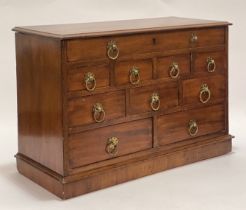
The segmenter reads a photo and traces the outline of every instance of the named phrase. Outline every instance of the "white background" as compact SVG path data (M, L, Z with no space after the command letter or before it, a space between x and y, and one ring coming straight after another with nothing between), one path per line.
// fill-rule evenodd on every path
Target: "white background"
M68 1L62 0L0 0L0 210L11 209L74 209L98 210L105 209L123 209L127 210L138 209L149 209L220 210L246 210L246 204L246 117L246 93L246 57L245 53L246 43L246 2L242 0L208 0L204 1L192 0L83 0L72 0ZM17 151L17 127L15 62L14 33L10 31L14 26L27 25L86 22L95 21L141 18L160 17L162 16L177 16L231 21L234 25L230 29L230 52L229 56L230 66L230 133L236 136L233 145L233 152L227 155L171 170L130 182L65 201L61 201L50 193L20 175L16 173L14 155Z

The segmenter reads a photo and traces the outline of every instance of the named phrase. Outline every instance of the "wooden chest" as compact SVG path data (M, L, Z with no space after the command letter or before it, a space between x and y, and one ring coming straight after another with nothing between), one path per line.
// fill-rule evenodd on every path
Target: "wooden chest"
M63 199L69 198L168 169L201 160L221 155L231 151L231 137L228 133L228 27L231 23L225 22L168 17L163 18L94 23L23 27L16 27L16 48L18 104L18 140L17 167L19 172Z

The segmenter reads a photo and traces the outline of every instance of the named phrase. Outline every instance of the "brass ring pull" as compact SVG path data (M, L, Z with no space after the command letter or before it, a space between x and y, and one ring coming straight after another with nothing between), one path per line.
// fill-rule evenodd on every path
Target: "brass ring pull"
M216 64L214 59L210 57L208 57L207 60L207 68L208 72L214 72L216 68Z
M194 120L190 120L188 126L188 131L190 136L195 136L198 132L198 126L196 121Z
M96 80L94 74L90 72L89 72L87 73L86 73L84 78L85 86L88 91L93 91L95 89L96 85Z
M129 78L131 84L135 85L139 83L140 81L140 73L138 68L137 67L133 67L130 71Z
M180 71L178 64L178 63L173 62L170 67L170 72L169 73L170 77L174 79L178 78Z
M191 43L196 43L198 40L198 36L194 33L191 34L191 40L190 38Z
M106 149L105 149L107 153L111 155L115 155L117 152L118 145L119 141L117 137L113 137L109 138L106 145Z
M200 102L204 103L204 104L208 102L210 100L211 94L210 90L209 89L207 84L203 84L201 85L200 96Z
M113 60L117 59L119 54L119 50L117 46L115 41L111 40L108 44L107 49L107 54L109 58Z
M151 103L150 104L153 111L158 111L160 107L160 99L158 93L153 93L151 97Z
M94 120L98 123L104 121L105 117L105 112L102 105L103 104L97 103L93 106L93 116Z

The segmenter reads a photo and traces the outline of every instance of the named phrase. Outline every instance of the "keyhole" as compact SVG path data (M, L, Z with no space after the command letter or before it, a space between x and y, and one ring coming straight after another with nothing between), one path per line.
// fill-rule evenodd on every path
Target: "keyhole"
M156 43L156 38L154 38L152 40L154 46Z

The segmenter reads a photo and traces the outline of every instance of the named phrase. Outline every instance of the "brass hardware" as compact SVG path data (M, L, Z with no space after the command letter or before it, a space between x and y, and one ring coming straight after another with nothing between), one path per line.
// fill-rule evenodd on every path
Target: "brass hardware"
M207 84L203 84L201 85L200 94L200 101L205 104L206 103L210 100L211 94L210 90L209 89ZM205 100L204 98L205 96Z
M170 67L170 72L169 73L170 77L174 79L178 78L180 71L178 64L179 63L173 62Z
M108 42L107 50L107 54L109 58L113 60L117 59L119 54L119 50L117 46L115 41L112 40Z
M94 74L90 72L87 72L85 75L84 80L86 89L89 91L93 91L95 89L96 85L96 80Z
M153 93L151 97L151 103L150 104L153 111L155 111L159 110L160 106L160 99L158 93Z
M139 83L140 81L140 73L138 68L137 67L133 67L130 71L129 77L130 83L131 81L131 84L135 85Z
M105 149L107 153L111 155L115 155L117 153L117 149L119 141L117 137L113 137L109 138L107 142L106 149Z
M195 136L198 132L198 126L196 120L190 120L188 126L188 131L190 136Z
M207 68L208 72L214 72L216 68L216 64L214 59L210 57L208 57L207 60Z
M102 105L103 104L97 103L93 106L93 117L95 121L99 123L100 122L104 121L105 117L105 112Z
M196 43L198 40L198 36L194 33L191 34L191 40L190 38L191 43Z

